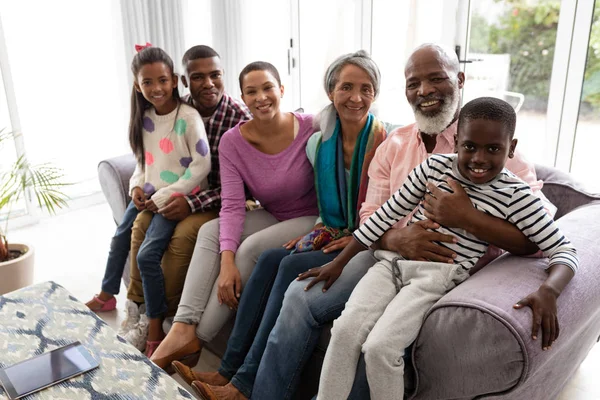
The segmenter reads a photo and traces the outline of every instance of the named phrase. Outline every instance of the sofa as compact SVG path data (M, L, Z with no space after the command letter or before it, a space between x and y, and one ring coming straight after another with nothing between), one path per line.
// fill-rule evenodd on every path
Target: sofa
M534 342L531 338L531 313L529 309L513 310L513 304L537 288L545 278L546 259L517 257L507 254L500 257L442 298L427 314L422 328L412 348L404 378L410 399L544 399L555 399L596 342L600 340L600 195L589 194L570 175L549 167L536 165L537 178L545 181L543 192L558 209L556 216L557 223L577 248L580 261L580 269L558 300L560 335L550 351L542 351L540 340ZM129 199L127 194L128 180L134 168L133 156L128 155L101 161L98 168L100 182L117 224L121 219ZM319 343L303 373L297 399L309 399L315 394L323 358L329 341L331 324L324 329ZM218 356L223 354L232 325L231 321L207 347ZM124 277L127 282L127 270Z

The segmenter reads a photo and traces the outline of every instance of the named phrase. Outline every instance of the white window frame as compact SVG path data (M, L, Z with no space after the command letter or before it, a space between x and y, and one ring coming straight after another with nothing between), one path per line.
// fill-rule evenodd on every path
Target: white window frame
M574 154L576 135L589 43L594 10L594 0L578 0L576 1L562 1L557 36L557 47L555 53L549 98L548 118L547 137L555 137L555 150L553 166L570 173ZM554 71L555 67L561 68L555 75ZM565 63L565 54L570 54Z
M2 21L0 17L0 71L3 79L5 95L10 123L11 130L14 137L14 144L17 157L26 157L24 139L21 127L12 75L10 66ZM22 218L17 225L26 225L35 223L40 220L40 214L31 199L31 192L29 190L24 197L27 215Z

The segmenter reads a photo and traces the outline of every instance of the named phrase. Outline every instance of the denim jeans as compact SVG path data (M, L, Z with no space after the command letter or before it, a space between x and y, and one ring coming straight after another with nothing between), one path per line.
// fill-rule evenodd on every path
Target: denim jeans
M278 317L285 293L290 283L301 273L311 268L321 266L331 261L340 252L326 253L319 251L300 253L290 255L290 251L283 248L278 248L265 251L261 255L243 291L233 330L228 342L227 349L222 361L219 373L229 379L234 386L247 397L250 397L256 375L268 337ZM306 281L301 284L306 285Z
M112 238L104 276L102 284L102 291L114 295L119 294L121 280L131 245L131 236L133 224L139 212L131 200L126 209L123 218L116 230L115 234Z
M252 398L281 400L292 398L296 390L302 370L316 347L323 325L339 317L356 284L377 261L370 249L360 253L349 262L336 282L325 293L321 292L324 282L320 282L308 291L303 290L308 282L292 282L287 290L279 316L270 334L259 366L252 393Z
M149 319L163 317L166 313L168 309L165 291L164 277L161 265L162 258L168 246L178 221L168 219L157 213L155 213L146 232L145 238L140 247L136 258L139 271L142 279L142 283L146 308L146 314Z
M144 240L136 256L138 266L142 280L146 309L146 315L150 318L159 318L167 311L165 296L164 279L161 267L161 261L178 221L169 220L158 214L154 214L149 226ZM111 294L119 294L120 281L131 245L131 228L139 212L131 201L125 212L122 223L118 227L112 241L102 286L102 290Z

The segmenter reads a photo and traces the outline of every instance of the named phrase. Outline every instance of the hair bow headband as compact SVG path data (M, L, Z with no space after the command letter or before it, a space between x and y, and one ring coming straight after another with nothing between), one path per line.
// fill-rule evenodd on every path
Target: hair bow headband
M136 44L135 47L136 52L138 52L138 53L142 50L146 48L152 47L152 44L148 42L147 41L145 45L140 45Z

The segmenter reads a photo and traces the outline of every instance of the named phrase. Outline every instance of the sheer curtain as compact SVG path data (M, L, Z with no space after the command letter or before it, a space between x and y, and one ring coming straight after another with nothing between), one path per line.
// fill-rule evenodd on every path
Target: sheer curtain
M6 45L5 50L12 70L12 79L27 159L33 163L51 162L65 169L67 180L75 183L66 189L73 198L99 191L96 168L99 160L128 152L127 131L129 89L123 67L122 27L118 0L98 0L94 1L62 0L49 1L22 0L18 1L0 1L0 10Z
M125 51L125 58L127 71L135 53L135 44L143 44L147 42L166 51L172 57L177 73L181 73L181 59L185 51L185 31L184 26L183 7L181 1L161 0L120 0L123 25L123 39ZM132 76L128 73L128 82L132 84Z
M240 71L244 66L244 37L243 33L244 29L242 14L243 10L243 5L241 1L237 0L213 0L211 9L213 33L213 48L221 55L221 59L225 74L225 88L226 92L238 97L240 93L238 82L238 75Z
M225 90L231 95L239 99L240 93L238 77L244 66L253 61L261 60L270 62L277 68L286 91L281 106L283 110L291 110L293 101L291 71L288 67L288 48L292 35L290 22L291 18L290 1L276 0L188 0L183 2L186 42L187 46L202 44L212 46L220 55L225 74ZM278 15L271 19L270 15Z

